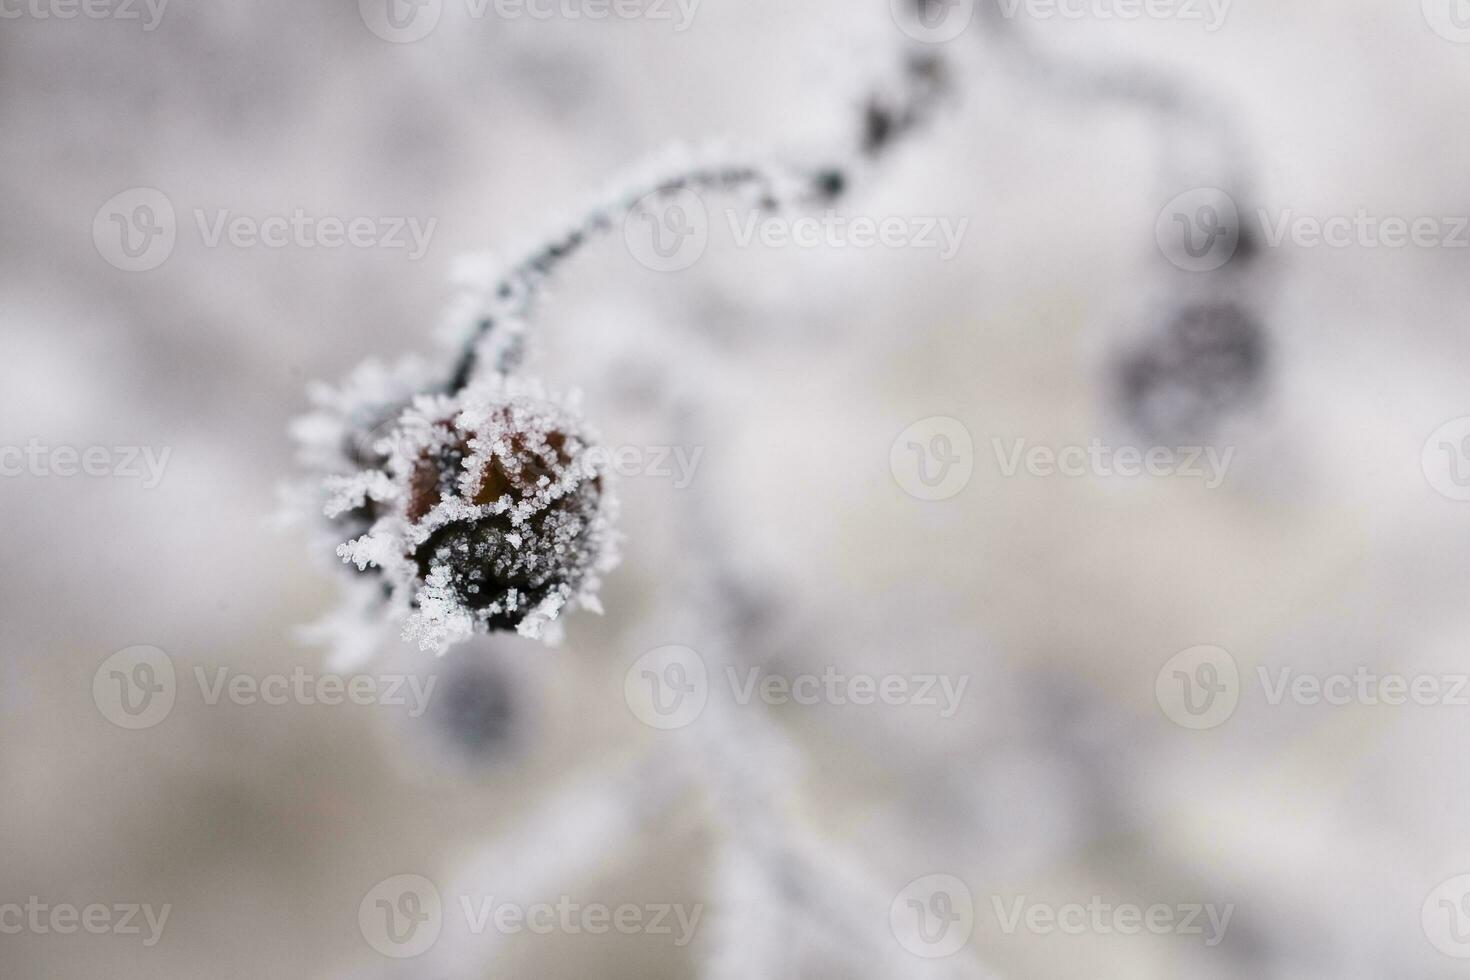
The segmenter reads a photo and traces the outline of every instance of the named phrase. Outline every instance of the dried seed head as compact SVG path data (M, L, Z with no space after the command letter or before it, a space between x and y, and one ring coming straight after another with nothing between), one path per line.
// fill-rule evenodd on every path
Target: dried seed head
M339 547L339 555L362 568L376 567L410 599L406 635L427 647L444 647L476 631L514 630L536 637L570 603L596 607L595 592L601 573L615 563L606 479L579 415L535 386L496 377L451 396L420 397L398 420L390 437L382 442L386 465L360 474L343 506L373 501L380 515L368 533Z

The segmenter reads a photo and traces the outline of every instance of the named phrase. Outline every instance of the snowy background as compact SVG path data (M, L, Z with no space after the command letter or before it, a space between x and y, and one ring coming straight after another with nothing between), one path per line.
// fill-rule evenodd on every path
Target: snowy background
M1108 365L1201 280L1164 261L1155 226L1182 185L1160 168L1161 146L1189 141L1136 107L1043 85L985 39L984 20L945 44L957 90L934 119L851 187L844 214L969 220L959 250L743 245L716 219L705 256L677 276L644 268L617 233L566 268L536 322L532 365L554 385L577 388L610 445L701 452L688 486L653 472L622 479L624 563L604 587L605 616L575 615L562 647L491 638L437 660L402 644L360 671L438 679L428 709L207 696L197 679L328 674L326 655L297 636L333 607L337 575L275 521L278 487L297 474L287 430L312 379L336 380L365 358L428 351L461 253L515 255L597 189L671 144L727 140L818 162L852 141L867 91L911 45L881 0L702 0L684 31L679 19L500 16L447 0L433 32L408 44L383 40L352 1L169 3L159 19L41 17L65 2L0 4L0 447L140 447L167 461L160 478L6 471L0 489L6 565L0 613L0 977L670 977L717 976L1302 977L1461 976L1470 946L1469 888L1470 712L1465 645L1470 513L1435 431L1470 414L1467 248L1271 246L1238 281L1271 337L1269 383L1216 437L1234 452L1224 480L1005 472L1011 446L1140 445L1122 419ZM1237 0L1214 31L1191 19L1036 18L1021 7L1013 25L1061 63L1139 62L1214 94L1242 138L1252 214L1453 219L1468 214L1470 54L1448 4ZM665 644L707 651L723 643L772 674L964 679L959 706L735 705L773 737L709 749L708 768L743 765L832 866L769 880L758 810L682 784L704 718L672 733L646 725L624 691L630 666ZM703 908L693 939L568 931L467 934L459 899ZM224 212L254 220L299 210L314 217L433 220L428 249L211 244L206 228ZM358 912L380 881L409 873L436 883L444 933L423 958L395 959L376 950ZM178 678L173 710L146 729L114 725L93 682L109 655L138 645L164 651ZM162 193L178 215L172 252L148 271L119 269L92 234L110 198L135 187ZM1055 911L1073 905L1232 909L1222 941L1185 930L1004 928L1016 904ZM922 501L891 452L901 432L934 416L959 420L972 439L969 480L946 500ZM1274 703L1260 677L1353 675L1358 669L1438 683L1450 704ZM959 883L975 910L961 951L933 962L892 922L927 875ZM1238 667L1233 715L1195 731L1166 696L1176 653L1221 647ZM12 925L31 898L51 906L169 905L161 936ZM733 628L686 600L692 567L718 566Z

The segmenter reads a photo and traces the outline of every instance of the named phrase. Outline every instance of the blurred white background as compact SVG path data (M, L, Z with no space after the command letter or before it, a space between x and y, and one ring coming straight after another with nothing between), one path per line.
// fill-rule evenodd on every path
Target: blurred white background
M1458 428L1438 473L1439 427L1470 415L1467 248L1269 245L1229 287L1260 316L1271 353L1262 391L1215 436L1234 452L1224 480L1005 472L1002 446L1140 445L1117 404L1109 365L1205 279L1166 263L1154 231L1177 186L1160 166L1161 146L1183 137L1134 105L1043 85L986 36L988 18L937 49L953 69L953 97L838 202L843 214L968 219L959 251L741 246L717 220L704 258L677 276L640 267L616 234L566 267L535 325L532 365L556 385L584 390L588 414L612 445L700 447L688 487L649 474L622 480L624 563L605 585L606 616L576 615L561 647L491 637L438 660L405 644L361 670L439 678L422 717L388 705L208 702L195 677L326 674L326 656L296 632L332 609L336 583L301 532L273 525L277 486L297 476L286 431L312 378L338 379L363 359L430 350L457 256L487 249L510 259L593 193L670 144L727 141L820 162L853 140L867 90L912 46L882 0L702 0L689 19L498 16L446 0L434 30L411 44L383 40L352 1L168 3L158 20L51 16L64 2L34 0L0 19L0 446L142 447L170 453L160 479L8 473L0 482L7 551L0 625L0 904L170 906L159 937L0 925L0 977L693 977L763 941L789 976L855 976L857 969L783 906L742 910L728 879L729 802L692 792L650 797L625 829L573 798L589 855L564 875L534 832L555 795L667 748L679 736L645 725L623 696L629 665L660 645L715 646L724 631L683 600L691 565L712 561L728 574L738 656L776 673L965 678L954 715L919 706L747 705L791 742L780 761L754 743L708 761L782 772L785 813L874 885L870 941L889 945L921 975L1145 978L1461 976L1470 946L1469 870L1470 706L1463 703L1470 504L1451 498ZM1246 214L1453 219L1470 213L1470 49L1435 4L1235 0L1216 31L1188 18L1043 18L1021 6L1012 26L1060 63L1156 65L1156 77L1213 93L1241 135L1254 189ZM358 906L380 881L404 873L434 880L453 919L460 895L704 907L692 943L654 934L445 935L426 960L383 957L363 934ZM428 249L211 246L196 217L291 215L433 219ZM974 900L973 930L959 955L930 963L890 932L888 900L931 873L953 876ZM174 708L156 726L126 731L98 709L93 676L112 653L141 644L165 651L179 678ZM140 186L166 195L179 219L172 253L147 272L118 269L93 241L94 219L113 195ZM948 500L917 500L889 459L898 434L933 416L960 420L972 438L970 480ZM1114 906L1232 909L1223 937L1165 930L1004 928L1015 903L1054 910L1095 900ZM1195 646L1222 647L1238 667L1233 714L1200 731L1175 723L1166 663ZM1269 679L1359 671L1436 681L1448 704L1271 702ZM811 908L842 880L793 872L788 904Z

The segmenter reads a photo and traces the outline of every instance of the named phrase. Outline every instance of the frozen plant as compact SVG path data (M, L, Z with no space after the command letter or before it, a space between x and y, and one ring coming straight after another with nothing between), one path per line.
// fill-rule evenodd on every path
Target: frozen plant
M521 374L531 314L553 273L585 247L681 193L736 196L757 209L831 206L845 194L853 177L926 121L948 88L946 64L931 53L915 53L905 60L897 82L868 97L851 146L836 165L793 166L765 157L716 148L700 153L679 149L618 184L528 251L524 259L472 285L451 307L441 333L451 342L436 364L415 358L387 367L371 361L350 374L340 387L312 387L313 411L292 426L301 462L315 475L291 491L293 509L310 515L320 550L335 556L350 570L343 606L312 632L336 647L338 665L360 662L389 630L440 653L474 634L507 631L555 642L563 613L579 608L600 612L597 596L602 577L617 564L616 502L606 455L581 415L576 392L562 395Z

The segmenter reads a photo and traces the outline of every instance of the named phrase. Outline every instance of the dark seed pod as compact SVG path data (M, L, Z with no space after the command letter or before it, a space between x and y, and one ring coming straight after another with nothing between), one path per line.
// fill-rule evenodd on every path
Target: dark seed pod
M1193 303L1175 311L1160 331L1126 353L1119 361L1116 380L1119 400L1126 417L1139 433L1162 444L1179 445L1209 442L1228 417L1257 400L1264 385L1269 360L1265 330L1254 314L1239 304L1225 299Z
M363 497L392 512L377 519L370 533L340 547L342 558L364 567L378 566L411 597L406 636L441 649L471 633L513 629L535 637L571 603L594 607L599 575L615 561L609 519L611 507L601 463L577 414L536 387L496 377L454 395L424 399L398 421L386 469L362 474Z
M447 589L463 607L481 614L483 626L490 631L516 629L526 613L585 576L594 554L587 541L596 525L601 504L602 478L595 473L569 484L563 476L575 465L567 443L576 441L556 428L533 440L527 432L517 430L508 410L496 414L497 427L506 432L507 454L493 455L468 482L464 465L473 454L470 444L477 436L473 432L454 444L421 455L410 478L406 517L413 522L423 521L446 499L460 498L489 512L479 517L452 521L436 528L412 553L420 578L427 581L437 567L449 570ZM512 503L508 509L495 508L502 500Z

